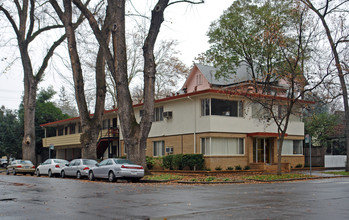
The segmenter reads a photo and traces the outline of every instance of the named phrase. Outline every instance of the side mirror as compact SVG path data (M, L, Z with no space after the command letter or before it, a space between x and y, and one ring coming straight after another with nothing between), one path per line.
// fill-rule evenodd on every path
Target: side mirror
M65 166L69 166L69 163L66 163Z
M98 167L99 167L99 163L96 163L95 166Z

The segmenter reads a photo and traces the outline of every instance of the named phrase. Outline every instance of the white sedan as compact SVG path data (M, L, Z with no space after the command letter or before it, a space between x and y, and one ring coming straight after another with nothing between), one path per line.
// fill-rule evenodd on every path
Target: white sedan
M129 180L136 182L140 180L144 175L144 169L142 166L134 164L134 163L126 159L114 158L108 158L99 163L96 164L96 166L91 168L88 176L89 180L93 180L96 178L102 178L107 179L111 182L114 182L117 178L121 178Z
M67 164L70 163L66 160L60 159L47 159L47 160L38 166L36 170L36 175L38 176L43 175L47 175L50 177L52 177L54 175L60 175L61 173L62 168Z

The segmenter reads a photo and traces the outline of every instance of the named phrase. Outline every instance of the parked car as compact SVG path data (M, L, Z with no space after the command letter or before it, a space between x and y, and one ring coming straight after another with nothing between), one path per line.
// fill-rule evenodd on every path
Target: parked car
M76 160L72 160L69 164L66 164L66 166L62 168L61 173L61 177L63 178L67 176L75 176L79 179L83 177L87 177L89 172L90 168L94 167L97 162L96 160L88 159L74 159Z
M6 167L7 165L7 160L5 159L0 159L0 166L2 167Z
M107 179L111 182L113 182L118 178L126 179L135 182L139 181L144 175L144 169L142 166L134 164L134 163L129 160L125 159L115 158L108 158L99 163L96 164L96 166L91 168L88 175L89 179L90 180L94 180L96 178L102 178Z
M51 177L55 175L60 175L61 173L62 168L67 164L70 163L66 160L60 159L47 159L46 161L39 165L36 169L36 175L38 176L43 175L47 175L50 177Z
M18 173L25 174L29 174L33 176L35 172L35 167L31 161L27 160L15 160L11 162L10 165L8 165L6 169L6 173L8 176L11 172L14 176L15 175Z

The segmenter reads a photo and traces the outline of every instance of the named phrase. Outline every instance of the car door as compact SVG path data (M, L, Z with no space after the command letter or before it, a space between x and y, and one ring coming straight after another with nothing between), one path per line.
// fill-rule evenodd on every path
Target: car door
M81 160L79 159L80 160L75 160L75 162L73 166L71 172L72 170L72 176L76 176L76 174L78 170L81 165Z
M40 168L40 174L48 174L48 170L50 165L52 162L52 161L53 160L49 159L47 160L43 163L41 164L42 166Z
M104 160L98 164L98 166L93 169L93 172L96 178L103 178L103 173L105 169L105 167L108 161L108 159L106 160Z
M76 164L76 160L74 160L70 162L68 166L64 167L65 175L70 176L74 175L73 173L75 162Z
M111 170L113 166L113 163L111 159L109 159L103 169L103 174L102 178L108 178L109 169L110 170Z

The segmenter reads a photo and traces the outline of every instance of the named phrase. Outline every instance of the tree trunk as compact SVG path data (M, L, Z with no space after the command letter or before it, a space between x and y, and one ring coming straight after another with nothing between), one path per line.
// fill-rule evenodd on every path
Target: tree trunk
M36 98L37 84L33 78L27 75L30 75L28 74L24 74L24 85L25 89L24 96L24 135L22 143L22 159L27 160L29 160L36 164L36 152L35 147L36 149L35 126L35 114Z
M87 105L84 90L84 81L80 59L78 52L75 31L72 21L72 2L69 0L64 0L64 13L60 8L57 1L50 0L50 2L59 16L65 27L68 42L68 46L73 75L76 99L79 111L82 130L82 133L80 137L82 157L84 158L97 159L97 145L104 109L106 88L105 71L105 60L103 50L100 46L97 56L96 63L96 97L95 112L91 119L91 117ZM102 33L105 41L108 43L110 38L109 19L108 12L103 26Z

